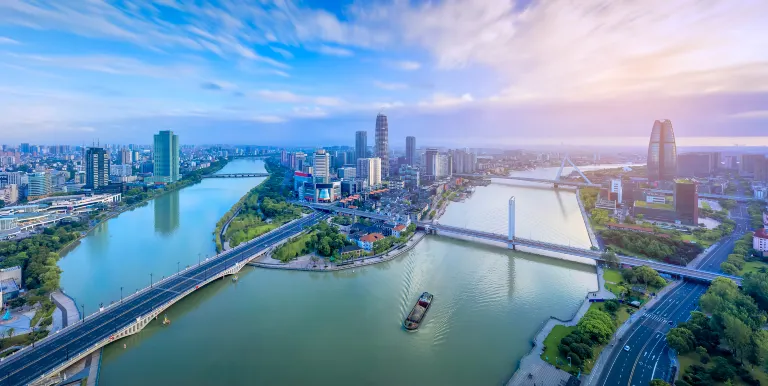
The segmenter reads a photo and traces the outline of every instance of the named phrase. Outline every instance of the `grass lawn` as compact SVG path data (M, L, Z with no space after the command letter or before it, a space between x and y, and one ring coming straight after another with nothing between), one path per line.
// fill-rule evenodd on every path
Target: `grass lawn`
M312 234L313 233L309 233L300 236L294 241L286 243L277 248L272 254L274 258L284 262L291 260L301 255L304 249L306 244L309 240Z
M234 239L230 240L230 246L235 247L241 243L247 241L251 240L277 228L279 224L272 223L253 227L249 227L245 229L246 233L244 239Z
M603 273L603 277L606 282L614 283L615 284L620 283L623 279L622 275L618 269L604 269Z
M749 262L746 262L743 268L738 275L742 276L747 273L751 272L758 273L761 268L765 268L768 269L768 264L758 261L753 261Z
M701 246L704 248L709 248L712 244L712 242L707 240L699 239L695 236L692 234L682 234L680 237L681 240L691 242Z
M562 339L577 328L574 326L570 327L562 325L555 325L544 341L544 351L541 355L541 358L547 362L559 368L569 372L578 371L578 368L571 368L568 364L568 360L562 357L558 350L558 345Z

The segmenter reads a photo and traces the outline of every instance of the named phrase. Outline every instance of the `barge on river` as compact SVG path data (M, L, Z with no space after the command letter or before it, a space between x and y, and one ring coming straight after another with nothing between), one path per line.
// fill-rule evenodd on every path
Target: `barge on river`
M433 300L433 295L425 291L420 297L411 311L403 323L404 328L409 331L414 331L418 329L426 314L430 307Z

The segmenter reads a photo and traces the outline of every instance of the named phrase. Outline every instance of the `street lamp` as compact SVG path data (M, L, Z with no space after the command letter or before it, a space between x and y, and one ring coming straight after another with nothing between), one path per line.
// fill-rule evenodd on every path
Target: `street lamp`
M82 321L84 322L85 317L84 304L85 303L81 303L82 311Z
M569 361L569 366L572 367L571 357L569 355L567 358Z
M120 296L120 301L122 305L123 297L123 288L121 285L120 290L121 295Z
M181 263L177 261L177 275L179 274L180 268L179 270L180 264Z
M151 283L150 287L154 286L153 285L153 275L154 274L150 273Z

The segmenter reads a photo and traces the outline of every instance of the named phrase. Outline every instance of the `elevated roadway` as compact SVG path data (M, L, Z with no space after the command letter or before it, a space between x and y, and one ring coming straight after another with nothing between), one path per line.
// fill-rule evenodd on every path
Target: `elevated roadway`
M317 212L294 221L255 239L200 263L141 290L102 310L87 317L79 323L72 325L37 342L34 347L27 347L0 362L0 385L51 385L59 382L58 374L63 370L92 352L123 337L137 333L166 309L186 296L212 281L238 272L246 263L265 252L277 243L301 232L306 228L328 217L327 214Z
M455 174L453 176L473 178L486 178L495 179L512 180L530 182L552 184L556 186L592 187L601 187L601 185L592 183L557 179L546 179L512 176L501 176L477 174Z

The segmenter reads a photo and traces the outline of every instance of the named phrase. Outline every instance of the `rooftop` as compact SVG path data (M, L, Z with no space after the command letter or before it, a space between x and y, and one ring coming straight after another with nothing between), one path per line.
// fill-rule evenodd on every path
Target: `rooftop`
M768 239L768 233L765 228L757 228L754 233L754 237L762 238L764 239Z
M366 242L374 242L382 239L386 237L383 234L379 233L370 233L360 238L361 241Z
M651 203L644 201L637 200L634 204L635 207L639 207L655 209L666 210L674 210L674 206L672 204L664 203L666 204L656 203Z

